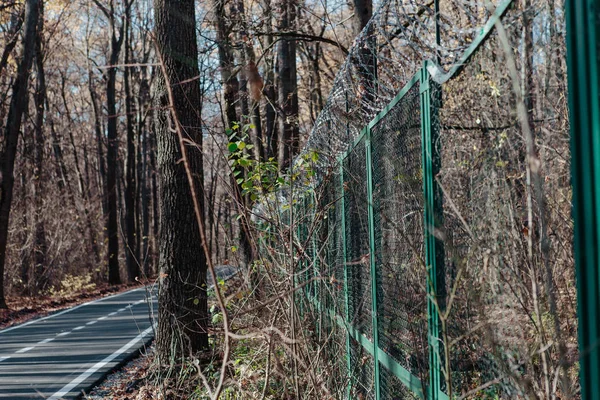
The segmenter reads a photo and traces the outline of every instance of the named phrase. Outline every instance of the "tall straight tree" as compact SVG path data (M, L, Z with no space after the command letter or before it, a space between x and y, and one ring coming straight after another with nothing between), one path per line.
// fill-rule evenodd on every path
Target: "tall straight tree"
M354 55L353 59L360 77L359 97L368 104L372 103L375 99L376 93L377 67L376 50L376 39L372 24L365 33L366 37L363 38L363 44ZM368 24L372 16L372 0L353 0L354 11L353 18L353 25L354 33L357 37Z
M230 31L227 21L228 16L226 12L224 0L216 0L214 3L214 12L216 35L219 59L219 67L221 75L223 95L225 125L226 129L231 128L234 123L241 120L236 109L236 103L241 103L241 111L242 115L248 112L248 107L244 105L245 97L240 98L240 83L236 75L233 71L233 67L235 62L230 37ZM238 220L240 236L240 243L244 257L245 262L249 265L254 260L253 250L250 242L248 221L243 217ZM245 210L247 206L247 199L242 196L242 189L236 182L232 174L231 179L235 203L241 215L245 215ZM231 140L234 141L241 140L240 130L236 130Z
M25 0L24 34L22 39L23 47L23 52L16 71L17 75L12 87L12 95L5 127L4 149L1 155L1 170L2 174L0 186L1 191L0 196L0 309L7 308L4 293L4 270L8 235L9 221L14 185L14 169L19 133L21 126L23 114L27 105L29 74L35 52L35 44L40 7L40 0Z
M124 38L124 21L117 27L117 18L114 4L114 0L110 0L107 7L98 0L93 0L98 7L106 17L109 25L110 45L106 89L108 118L107 129L107 137L108 141L106 159L107 157L106 183L107 201L107 214L106 228L108 239L108 280L110 284L117 284L121 282L118 257L119 249L118 220L117 172L118 150L116 98L116 90L117 70L115 66L118 61ZM131 6L131 1L124 4L127 9Z
M129 282L133 282L140 274L140 258L136 225L136 201L137 189L136 164L135 133L133 124L134 116L134 102L131 85L132 77L132 69L128 66L131 61L131 7L128 7L125 15L125 55L124 80L127 138L125 172L126 170L124 199L125 207L126 243L125 249L126 255L127 278Z
M282 111L279 119L278 162L282 168L289 166L292 158L298 150L299 142L298 109L297 78L296 49L296 42L292 37L288 40L281 40L278 44L277 64L278 76L278 101ZM278 14L279 21L278 28L279 32L284 33L293 31L296 27L296 0L280 0Z
M202 139L201 120L201 93L198 79L199 73L194 0L155 0L155 33L158 55L164 67L165 74L159 73L155 82L157 157L159 172L160 210L159 267L160 272L159 295L159 314L157 334L157 352L162 362L172 360L182 349L196 351L208 348L208 318L206 285L207 257L202 247L198 221L195 217L193 195L197 196L200 217L204 216ZM197 192L191 192L184 164L181 160L183 155L177 135L172 132L175 123L192 144L185 149ZM172 89L172 102L169 94Z
M44 156L44 123L45 117L44 117L46 94L46 82L44 68L43 34L44 14L44 3L40 2L39 9L38 28L35 43L36 85L34 97L34 102L36 111L35 126L34 167L33 175L34 203L33 219L34 223L34 267L36 291L41 291L45 289L48 284L48 278L46 270L47 266L47 244L42 207L45 188L45 180L43 176Z

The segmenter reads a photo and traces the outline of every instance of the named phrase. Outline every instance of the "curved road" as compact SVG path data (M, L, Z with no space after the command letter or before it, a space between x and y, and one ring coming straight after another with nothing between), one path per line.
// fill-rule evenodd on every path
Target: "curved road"
M107 373L148 343L153 336L149 312L157 307L156 298L152 299L149 308L145 288L140 288L91 302L36 320L0 331L0 398L9 399L74 399L91 387Z
M154 335L150 316L156 313L157 307L156 295L150 300L144 287L80 305L51 315L0 331L0 399L74 399L90 389L108 373L136 353L150 342ZM217 278L226 280L236 274L239 269L231 266L216 266Z

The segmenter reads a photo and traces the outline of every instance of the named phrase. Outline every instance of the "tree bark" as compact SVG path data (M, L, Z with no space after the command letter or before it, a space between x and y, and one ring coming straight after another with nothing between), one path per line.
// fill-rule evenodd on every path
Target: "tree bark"
M361 38L363 43L357 51L354 57L354 63L358 71L360 81L357 94L357 99L365 105L372 107L376 99L377 66L376 51L376 41L372 26L367 29L366 35ZM354 16L353 23L355 34L358 36L367 25L372 16L372 0L353 0L354 10ZM372 112L376 109L365 109L366 112Z
M43 176L44 150L45 139L44 138L44 117L46 93L46 84L44 70L44 55L42 47L43 18L43 1L39 6L38 28L35 43L36 77L36 88L34 98L34 102L36 111L35 126L34 165L33 178L34 206L33 215L34 237L33 257L34 263L35 288L38 293L44 290L48 286L47 265L47 248L46 233L43 216L43 199L45 187L45 180Z
M233 122L239 122L239 118L237 114L235 106L240 85L237 77L232 71L234 64L234 60L231 43L229 39L229 34L225 19L226 17L224 4L224 0L216 0L214 9L215 9L214 19L215 17L216 39L218 48L219 60L219 66L223 88L223 93L225 116L225 128L230 128Z
M0 159L2 176L0 199L0 309L7 308L4 293L4 272L10 213L12 202L14 183L14 169L19 133L21 126L23 113L27 104L28 80L35 50L36 31L39 14L39 0L27 0L25 4L25 17L24 21L25 31L23 37L23 55L17 67L17 75L12 88L12 95L5 130L5 147Z
M119 267L119 252L117 180L118 144L117 127L116 94L116 80L117 69L111 66L117 65L123 37L123 30L117 39L114 11L111 9L111 17L109 18L110 34L110 51L108 75L106 91L107 99L107 109L108 113L107 134L108 143L107 148L107 199L108 217L106 226L108 238L108 282L112 285L121 283Z
M278 103L282 110L279 121L278 160L281 169L290 166L292 159L298 150L299 144L298 109L297 80L296 47L296 40L283 40L278 43ZM279 20L278 30L282 32L290 31L295 29L296 19L296 4L294 0L280 0L278 16Z
M158 75L155 83L157 156L159 170L160 212L159 266L160 270L159 289L159 314L157 334L157 352L159 359L164 363L177 359L190 351L194 352L208 348L208 317L206 284L207 256L202 248L198 222L195 217L192 195L196 195L201 208L200 215L204 217L204 213L201 116L201 97L200 86L195 78L199 76L198 57L195 23L195 2L191 0L155 0L154 5L157 49L163 61L167 76ZM195 143L186 150L198 192L192 194L187 179L184 163L180 162L182 155L177 136L171 131L174 123L179 123L189 139ZM168 96L168 87L172 88L174 101L173 108L180 121L172 121Z
M125 248L127 273L129 282L133 282L140 274L138 237L136 229L136 196L137 192L136 171L136 161L135 134L133 124L133 99L131 85L131 68L126 66L124 77L126 120L127 138L126 167L125 165L126 176L124 200L125 206L125 217L126 243ZM129 7L126 14L125 41L125 64L130 64L130 10Z

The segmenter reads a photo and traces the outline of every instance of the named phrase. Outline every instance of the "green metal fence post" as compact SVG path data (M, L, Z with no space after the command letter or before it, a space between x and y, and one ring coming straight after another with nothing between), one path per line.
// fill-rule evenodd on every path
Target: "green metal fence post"
M378 400L381 398L380 387L380 368L377 351L379 344L377 294L377 282L375 252L375 233L374 220L373 197L373 182L371 136L371 129L367 127L365 144L366 158L367 194L368 212L369 242L369 250L371 285L372 307L372 324L373 342L375 350L374 353L374 373L375 399Z
M317 198L315 190L310 190L309 195L310 202L309 206L310 210L310 218L309 231L312 230L311 240L312 250L311 259L313 267L313 278L315 279L313 283L314 291L313 291L318 313L318 320L316 325L317 329L317 336L321 342L322 334L322 328L325 306L324 308L323 287L320 270L321 266L319 259L319 250L317 238L318 231L317 226L319 222L316 220L317 214Z
M346 255L345 210L345 200L344 177L343 163L340 158L339 166L340 172L340 204L339 204L341 211L341 241L342 255L341 260L343 264L344 272L344 299L345 307L344 324L346 327L346 352L348 379L347 398L350 398L352 365L351 364L350 330L349 302L348 283L348 275Z
M598 388L600 381L600 278L599 274L600 258L600 96L599 67L598 63L600 41L599 2L592 0L567 0L566 5L568 74L569 86L569 101L571 132L571 162L573 193L574 247L578 302L580 366L580 379L582 400L600 400L600 392Z
M301 241L302 235L302 224L300 216L299 202L295 203L292 195L292 208L296 211L293 213L294 217L293 222L295 225L295 231L296 235L293 240ZM301 250L294 251L294 243L291 243L292 249L292 255L295 251L297 256L297 260L292 260L294 267L294 278L297 282L296 286L303 283L301 277L299 273L302 269L302 255L299 251ZM299 290L295 297L297 302L298 311L300 316L304 316L304 303L303 299L301 295L304 289Z
M434 166L432 144L431 92L430 77L425 62L421 72L420 87L421 103L422 160L424 205L424 224L425 258L428 276L427 281L428 292L427 301L428 324L429 362L429 385L427 395L429 399L438 399L441 391L441 378L438 301L438 268L443 268L443 263L438 265L439 251L436 251L436 239L434 235L436 209L436 191L434 187Z

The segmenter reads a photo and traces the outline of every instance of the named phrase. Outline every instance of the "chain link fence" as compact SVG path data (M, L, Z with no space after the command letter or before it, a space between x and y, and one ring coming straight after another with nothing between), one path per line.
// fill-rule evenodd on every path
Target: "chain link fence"
M383 3L354 45L336 80L325 108L291 171L295 186L281 193L275 215L284 207L292 217L275 230L294 233L291 240L285 235L272 246L284 249L293 268L300 325L309 331L322 358L323 377L335 398L373 399L524 398L578 398L577 308L572 241L569 128L562 5L555 2L505 1L493 4L461 1L419 3L390 1Z

